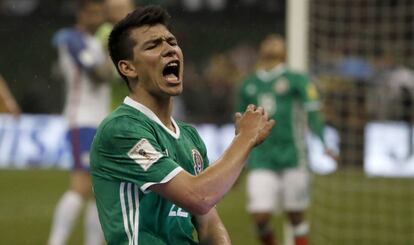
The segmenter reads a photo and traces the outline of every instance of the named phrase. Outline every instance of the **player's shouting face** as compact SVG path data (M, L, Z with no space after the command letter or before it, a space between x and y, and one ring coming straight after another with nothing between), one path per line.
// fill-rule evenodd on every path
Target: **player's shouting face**
M132 30L130 34L130 38L135 41L135 45L133 49L133 58L131 62L136 75L138 88L146 91L152 95L158 97L166 97L179 95L182 91L183 87L182 83L183 75L183 55L175 37L165 26L161 24L150 26L146 25Z

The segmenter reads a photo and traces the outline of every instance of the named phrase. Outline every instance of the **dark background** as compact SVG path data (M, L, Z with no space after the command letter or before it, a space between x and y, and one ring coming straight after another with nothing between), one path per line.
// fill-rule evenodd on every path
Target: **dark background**
M74 23L73 10L73 1L67 0L0 0L0 72L6 80L22 109L23 113L59 113L62 107L64 95L64 82L59 78L53 75L52 65L56 58L56 54L51 44L51 39L54 33L60 28L70 26ZM203 68L211 54L223 52L241 43L255 46L267 34L271 32L284 33L285 25L285 0L258 1L252 0L227 0L224 8L213 10L205 4L197 10L189 10L182 1L146 0L148 1L135 1L139 5L155 3L165 6L172 16L173 30L178 38L184 53L186 62L194 62L199 70Z

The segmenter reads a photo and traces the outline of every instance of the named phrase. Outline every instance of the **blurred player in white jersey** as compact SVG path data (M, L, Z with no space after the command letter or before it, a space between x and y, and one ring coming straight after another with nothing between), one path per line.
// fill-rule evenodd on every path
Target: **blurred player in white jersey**
M64 113L69 125L68 137L71 143L74 165L69 190L64 193L57 205L48 242L49 245L58 245L65 244L81 209L84 202L87 202L85 217L85 245L103 244L103 237L97 214L95 201L92 195L91 181L89 171L89 154L90 146L98 125L104 117L108 114L110 105L110 85L107 78L111 75L112 70L110 62L101 44L94 36L95 32L104 21L103 2L98 0L78 1L76 16L76 25L71 28L66 28L57 32L53 40L54 44L58 50L60 69L66 83L66 97Z

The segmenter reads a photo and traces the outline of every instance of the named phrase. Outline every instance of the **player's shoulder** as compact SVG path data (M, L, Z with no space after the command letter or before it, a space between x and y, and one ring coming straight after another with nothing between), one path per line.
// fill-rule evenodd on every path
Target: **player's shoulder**
M297 70L291 69L286 69L284 76L289 82L293 87L301 88L302 87L307 86L310 82L309 76L305 73Z
M176 122L182 132L185 133L190 136L198 139L199 138L200 138L199 134L195 126L192 125L184 122L180 121L177 120Z
M145 128L148 124L148 119L139 111L124 104L122 104L107 116L102 122L98 128L98 133L103 135L108 134L112 134L118 131L129 131L133 132L140 128Z
M179 120L176 120L177 125L179 126L181 130L186 131L192 133L197 133L197 132L196 128L192 125Z
M242 79L240 83L240 87L241 91L244 91L249 90L249 87L253 86L251 85L255 86L255 84L259 84L261 80L260 79L257 73L258 72L254 72L247 75L243 78Z
M285 71L285 76L289 77L291 79L295 80L299 80L303 81L303 80L307 81L309 79L307 73L303 72L293 69L287 68Z
M192 125L181 121L176 121L178 126L179 126L181 131L181 135L184 135L189 138L195 143L199 145L201 144L202 145L204 144L202 139L195 126Z
M63 28L59 30L53 35L52 41L53 45L57 47L72 42L82 39L83 39L83 35L82 32L81 32L75 28Z

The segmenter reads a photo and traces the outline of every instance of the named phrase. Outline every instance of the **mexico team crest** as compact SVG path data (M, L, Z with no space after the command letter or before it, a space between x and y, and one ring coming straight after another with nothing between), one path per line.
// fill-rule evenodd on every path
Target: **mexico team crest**
M195 174L197 175L202 172L204 167L203 164L203 159L201 155L197 149L193 149L192 151L192 155L194 167Z

